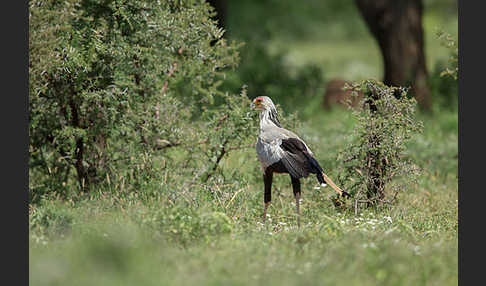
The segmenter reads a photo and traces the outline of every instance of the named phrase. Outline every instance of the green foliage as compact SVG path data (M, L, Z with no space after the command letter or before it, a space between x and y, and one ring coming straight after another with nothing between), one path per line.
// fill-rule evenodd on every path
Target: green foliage
M437 42L438 39L441 45L446 48L449 54L449 58L446 60L439 59L436 61L434 69L430 72L427 81L427 83L430 88L432 98L434 102L433 110L436 114L441 112L445 109L457 110L458 104L458 88L457 84L458 68L458 49L457 42L453 37L453 36L443 30L436 30L435 33L436 38L433 38L432 41Z
M444 61L438 61L433 71L429 73L428 77L427 82L430 88L432 99L433 97L434 103L433 110L437 113L441 112L443 109L458 110L458 88L457 79L454 79L454 77L449 75L444 75L444 70L448 70L447 65Z
M362 108L353 113L356 117L357 125L353 134L353 142L346 148L341 156L344 163L344 176L342 181L346 182L346 188L353 194L356 206L360 203L365 203L369 206L392 201L398 192L407 188L416 178L418 174L417 167L405 156L407 149L405 144L418 132L422 130L422 123L415 120L416 101L412 98L408 98L406 92L403 88L389 87L379 82L367 80L349 87L354 91L362 91L365 95L362 100Z
M241 50L241 57L244 59L235 71L228 73L228 81L225 82L224 87L235 92L243 84L248 85L248 94L256 96L261 95L269 96L273 100L289 110L295 110L299 107L305 106L309 101L321 96L323 88L324 76L322 70L313 64L307 64L295 69L290 68L285 61L284 52L279 52L275 54L270 53L264 44L252 42L251 45L244 46Z
M282 38L289 42L297 40L313 40L361 37L367 33L367 29L363 21L355 4L349 1L330 0L326 1L314 0L308 0L305 5L296 1L282 0L246 0L244 1L228 1L228 30L230 36L249 41L255 42L268 40L274 38ZM324 32L322 27L326 27Z
M239 96L234 96L231 101L227 101L217 108L206 110L203 114L203 120L209 123L204 125L204 130L208 130L208 136L204 139L206 144L203 148L195 149L203 156L197 159L201 162L207 162L205 171L201 178L205 183L213 173L218 170L217 168L222 158L228 153L233 150L250 147L249 136L257 133L257 126L256 113L250 111L249 106L250 102L247 93L246 86Z
M450 66L447 67L441 74L441 76L449 76L453 78L455 80L457 80L458 74L458 45L457 40L456 40L448 33L442 30L437 30L436 34L439 39L444 47L445 47L449 50L450 54L449 62Z
M456 0L423 0L424 7L426 12L437 14L443 17L457 17L458 9L458 1Z
M151 1L35 1L29 3L30 25L29 75L30 79L29 108L30 170L32 198L53 191L66 195L77 184L81 190L87 191L100 184L106 184L116 190L130 189L138 191L168 168L187 174L204 165L203 157L217 158L220 144L225 148L237 148L234 143L253 130L246 125L250 118L246 111L249 103L248 99L219 91L219 87L227 69L235 66L238 61L237 44L229 44L222 37L223 33L210 18L212 8L206 3L199 1L163 1L159 3ZM178 148L183 160L172 160L169 148ZM219 107L214 105L215 97L219 97ZM225 116L232 119L219 122ZM200 160L195 164L194 157Z

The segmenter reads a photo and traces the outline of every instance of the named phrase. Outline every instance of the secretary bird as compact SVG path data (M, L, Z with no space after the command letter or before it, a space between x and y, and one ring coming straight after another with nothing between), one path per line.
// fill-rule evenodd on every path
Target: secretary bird
M304 141L292 132L283 128L280 124L275 106L270 98L266 96L259 96L254 99L250 107L260 111L260 128L256 146L257 155L262 167L264 175L264 207L263 222L265 225L266 219L267 209L271 202L271 189L273 178L273 173L287 173L290 175L294 195L296 202L297 222L300 228L300 213L299 204L301 193L300 178L308 177L310 173L315 174L321 186L329 185L342 196L351 197L348 193L342 190L332 182L332 181L323 171L323 170Z

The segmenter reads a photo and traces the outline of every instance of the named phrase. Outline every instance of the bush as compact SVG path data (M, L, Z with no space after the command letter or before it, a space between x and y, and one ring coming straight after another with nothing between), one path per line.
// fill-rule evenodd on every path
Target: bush
M344 175L340 178L345 184L345 189L351 193L355 199L355 207L360 203L364 203L369 206L392 202L398 192L406 188L415 180L418 173L417 167L406 157L406 148L405 143L411 139L414 134L422 129L422 123L415 120L416 100L408 97L405 88L389 87L381 83L371 80L367 80L349 87L354 91L362 91L365 95L361 101L362 108L353 113L356 118L357 126L354 131L352 143L340 155L344 163Z
M457 81L454 77L444 74L444 71L447 70L446 64L443 62L438 62L434 70L429 74L428 79L428 84L430 88L431 94L434 101L434 108L439 113L442 109L457 110L458 106L458 88Z
M436 111L440 112L442 108L456 110L458 103L458 88L457 84L458 72L458 50L457 41L449 34L442 30L437 30L436 33L437 38L441 41L441 44L449 50L450 56L447 63L443 62L438 62L433 72L429 75L428 82L434 99L437 103L435 106Z
M202 1L93 1L52 1L30 1L29 6L29 73L30 79L29 102L29 162L31 198L54 191L66 195L68 191L78 189L87 192L103 184L117 190L141 190L148 184L161 185L161 175L171 169L170 175L191 174L188 178L199 178L195 174L208 165L204 160L210 157L211 167L206 172L205 179L216 168L221 156L236 148L252 129L248 97L221 92L220 87L225 72L238 63L237 45L222 39L223 32L210 17L213 9Z
M449 49L450 55L449 62L450 66L445 69L441 74L441 76L449 76L453 78L455 80L457 80L458 74L458 45L457 40L456 40L448 33L442 30L437 30L436 34L440 41L441 39L441 44L448 49Z

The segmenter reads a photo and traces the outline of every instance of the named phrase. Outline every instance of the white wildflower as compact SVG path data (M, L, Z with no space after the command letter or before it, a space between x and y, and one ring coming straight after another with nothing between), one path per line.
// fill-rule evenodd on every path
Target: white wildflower
M365 248L376 248L376 245L372 242L368 243L366 243L362 244L362 247Z
M416 245L413 250L414 250L415 254L417 255L421 255L420 248L420 246Z

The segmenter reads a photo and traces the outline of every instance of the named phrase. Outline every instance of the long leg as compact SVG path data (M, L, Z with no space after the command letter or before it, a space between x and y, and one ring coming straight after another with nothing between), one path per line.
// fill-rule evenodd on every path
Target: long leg
M265 225L266 221L267 209L271 202L271 190L273 178L273 172L267 168L265 171L264 176L264 207L263 222Z
M325 180L325 182L329 184L335 191L339 193L339 195L344 196L350 197L349 193L346 192L342 190L336 185L334 183L323 171L322 174L322 175Z
M299 179L292 177L291 178L294 196L296 201L297 220L298 227L300 228L300 200L301 192L300 179Z

